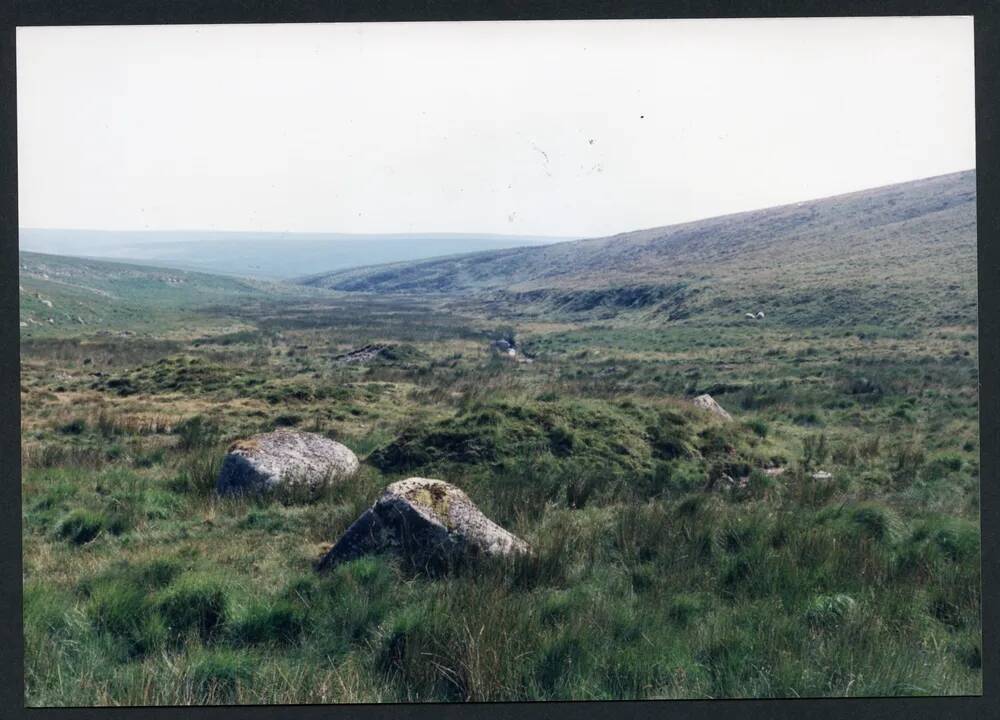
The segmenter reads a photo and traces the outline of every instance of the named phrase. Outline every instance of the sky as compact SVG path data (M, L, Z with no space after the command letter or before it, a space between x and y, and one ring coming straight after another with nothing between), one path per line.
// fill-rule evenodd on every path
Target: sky
M19 206L21 227L126 230L211 230L355 233L457 232L592 237L793 202L972 168L975 164L973 30L971 17L495 22L17 28Z

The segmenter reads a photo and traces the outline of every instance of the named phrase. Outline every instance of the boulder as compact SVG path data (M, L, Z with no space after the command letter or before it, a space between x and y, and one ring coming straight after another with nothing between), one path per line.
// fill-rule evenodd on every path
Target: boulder
M267 491L282 486L304 486L310 489L316 489L328 483L348 479L356 473L360 464L355 454L347 447L318 434L282 429L235 442L229 448L222 465L217 483L217 491L221 494Z
M696 406L712 413L726 420L732 420L732 416L723 408L708 394L703 394L693 399L693 402Z
M461 489L441 480L413 477L390 484L380 498L353 523L319 563L318 570L325 570L370 553L393 552L402 556L418 567L427 569L445 567L467 558L501 556L529 552L529 545L487 518Z

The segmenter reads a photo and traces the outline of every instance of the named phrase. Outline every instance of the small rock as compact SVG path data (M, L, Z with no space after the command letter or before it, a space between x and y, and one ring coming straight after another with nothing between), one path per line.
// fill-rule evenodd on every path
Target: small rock
M693 399L695 406L708 411L726 420L732 420L732 416L708 394L703 394Z
M413 477L389 485L381 497L353 523L317 566L321 571L370 553L391 552L400 554L417 566L425 568L447 566L465 557L498 556L529 552L529 545L487 518L461 489L441 480Z

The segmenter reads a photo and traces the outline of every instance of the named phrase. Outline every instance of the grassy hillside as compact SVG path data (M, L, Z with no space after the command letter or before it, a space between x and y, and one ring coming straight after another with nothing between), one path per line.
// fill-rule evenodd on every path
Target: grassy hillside
M197 309L198 322L205 322L206 313L214 313L219 322L226 322L227 313L248 303L279 300L318 294L271 283L119 263L23 252L19 256L20 316L22 336L27 338L71 334L91 334L95 332L144 332L182 328L191 321Z
M306 285L361 292L416 294L434 293L476 298L494 313L600 319L628 311L656 321L678 320L696 314L740 321L746 311L764 310L770 322L798 326L943 323L968 322L975 318L975 171L969 171L820 200L603 238L316 275L301 280Z

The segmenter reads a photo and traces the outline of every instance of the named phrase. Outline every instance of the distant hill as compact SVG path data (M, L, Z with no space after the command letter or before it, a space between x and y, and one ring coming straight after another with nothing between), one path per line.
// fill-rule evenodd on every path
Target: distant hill
M191 272L25 252L20 252L19 258L20 321L22 333L27 335L64 334L69 330L85 333L103 330L136 331L182 324L186 313L236 306L251 301L269 301L294 296L301 297L307 288L296 288L263 281L247 280Z
M107 259L236 276L276 280L292 278L322 270L329 271L374 264L418 260L473 251L483 251L544 244L567 239L532 236L427 233L421 234L358 235L343 234L216 232L187 231L179 232L23 229L19 230L21 250L80 257Z
M801 325L887 321L958 323L975 321L976 261L976 172L972 170L817 200L669 226L544 246L468 254L451 258L388 265L313 275L299 280L306 285L351 292L429 294L476 299L497 311L517 314L610 317L628 309L661 319L682 319L694 312L741 318L745 311L775 312L778 321Z

